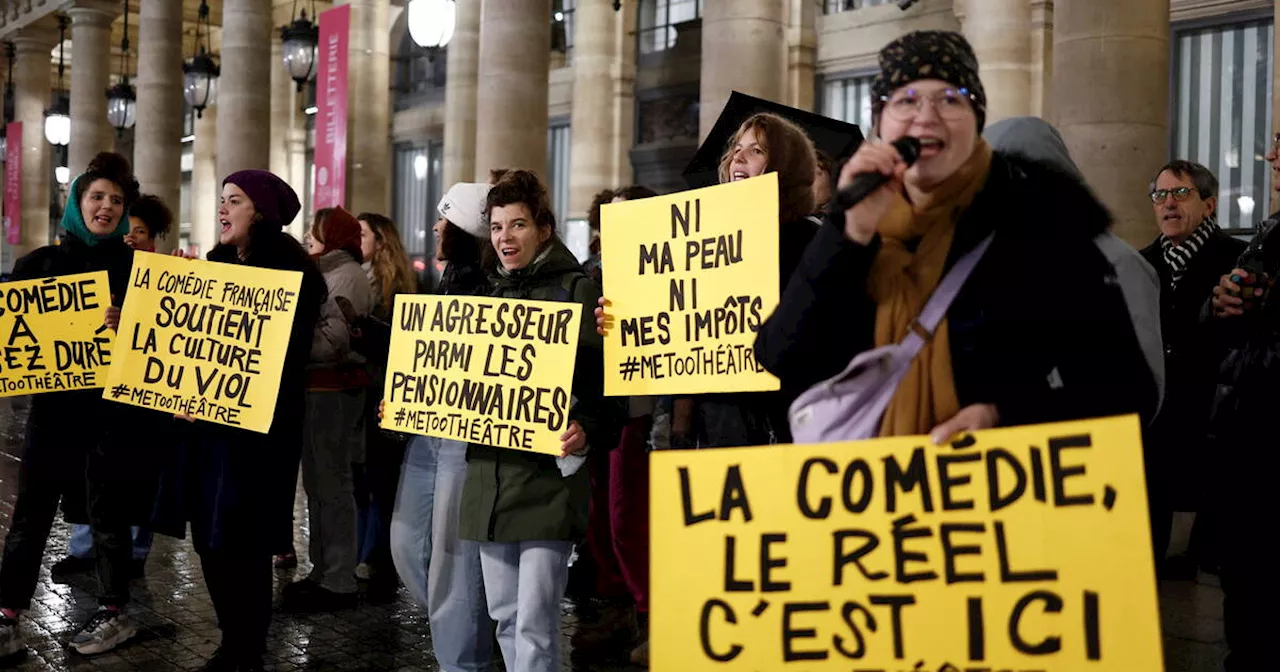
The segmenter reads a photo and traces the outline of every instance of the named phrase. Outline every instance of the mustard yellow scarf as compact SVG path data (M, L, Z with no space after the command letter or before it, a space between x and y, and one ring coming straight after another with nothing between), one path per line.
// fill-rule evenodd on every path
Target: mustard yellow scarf
M868 284L871 297L876 302L875 345L880 347L901 341L939 283L953 239L956 224L986 182L992 156L990 147L980 138L971 156L952 175L913 204L900 196L878 225L882 246L873 263ZM930 341L923 346L898 388L883 418L881 436L919 435L928 433L938 424L953 417L960 409L953 373L947 321L945 317Z

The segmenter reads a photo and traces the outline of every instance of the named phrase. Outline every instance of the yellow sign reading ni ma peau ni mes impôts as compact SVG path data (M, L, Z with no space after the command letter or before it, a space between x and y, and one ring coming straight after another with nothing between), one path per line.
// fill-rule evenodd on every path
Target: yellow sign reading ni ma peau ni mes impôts
M758 363L752 350L757 330L777 305L780 293L778 199L777 174L771 173L759 177L675 194L603 205L601 235L604 287L615 323L605 339L605 394L612 396L630 396L778 390L780 382Z

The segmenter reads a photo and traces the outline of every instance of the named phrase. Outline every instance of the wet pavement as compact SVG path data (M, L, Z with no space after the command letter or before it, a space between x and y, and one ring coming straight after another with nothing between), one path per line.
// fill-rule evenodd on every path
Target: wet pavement
M131 614L139 623L140 635L118 651L91 657L80 656L64 646L96 607L93 576L83 574L65 585L52 582L47 568L64 555L70 528L59 519L49 542L41 578L31 610L22 615L22 632L30 651L18 659L0 661L0 669L45 670L167 671L200 669L216 649L219 639L214 613L200 573L199 562L189 543L158 535L143 578L134 582ZM382 671L439 671L433 657L426 618L401 588L391 597L376 600L365 594L358 609L317 615L275 614L270 633L267 670ZM1222 634L1222 601L1215 577L1201 573L1198 581L1165 581L1160 586L1167 670L1179 672L1218 672L1225 649ZM26 399L0 399L0 539L6 531L14 503ZM602 672L637 672L642 668L611 663L620 653L615 646L609 653L587 652L567 646L566 669ZM566 602L564 635L567 644L584 634L577 621L573 605ZM306 557L306 523L297 532L298 577L309 568ZM292 572L277 572L276 591L296 575ZM1181 520L1173 542L1176 547L1190 525ZM300 494L297 520L305 521L305 501Z
M65 645L97 607L93 594L96 582L91 573L73 577L67 585L52 582L48 567L65 555L70 529L59 517L46 549L44 567L31 609L23 614L20 626L29 651L16 659L0 661L0 669L28 671L45 670L145 671L196 670L206 663L220 641L215 615L203 582L198 558L188 541L157 535L143 578L134 582L130 612L141 630L136 639L116 651L92 657L81 656ZM426 617L401 586L392 597L376 598L365 593L357 609L324 614L294 615L277 610L270 628L267 670L380 671L439 671L434 659ZM0 540L7 530L16 494L16 479L22 451L26 399L0 399ZM300 556L297 570L276 573L277 605L279 589L296 576L302 577L309 569L306 553L305 500L301 488L295 520L304 521L294 540ZM565 669L610 672L632 672L643 668L616 665L569 650ZM565 603L565 643L577 631L574 605Z

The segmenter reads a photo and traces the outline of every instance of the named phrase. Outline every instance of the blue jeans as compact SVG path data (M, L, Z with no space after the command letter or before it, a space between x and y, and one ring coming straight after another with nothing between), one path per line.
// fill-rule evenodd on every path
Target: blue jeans
M481 558L489 613L497 622L497 637L508 672L558 672L562 669L561 646L561 602L565 594L568 578L568 561L574 545L569 541L528 541L515 543L481 543Z
M479 544L458 538L462 488L466 470L466 443L418 435L410 441L406 451L391 524L391 553L396 570L415 602L427 610L436 658L445 672L475 672L492 668L494 626L487 616Z
M91 526L83 524L72 525L72 531L68 545L68 555L78 558L85 558L90 556L94 549ZM131 528L133 540L132 556L134 560L145 561L149 554L153 539L153 534L149 528L135 526Z

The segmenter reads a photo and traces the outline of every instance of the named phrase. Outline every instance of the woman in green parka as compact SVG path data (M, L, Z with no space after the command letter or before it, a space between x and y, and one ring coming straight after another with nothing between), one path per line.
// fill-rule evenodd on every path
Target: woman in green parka
M622 408L603 397L602 339L595 331L592 311L602 291L557 236L547 191L534 174L523 169L497 173L485 203L492 249L486 261L493 285L492 297L571 302L582 306L568 427L562 437L561 457L474 444L468 447L468 466L462 498L461 538L481 542L481 563L489 613L497 623L497 637L508 670L515 672L555 672L560 670L560 603L565 591L573 542L583 537L588 520L589 478L583 466L589 446L603 451L616 444Z

